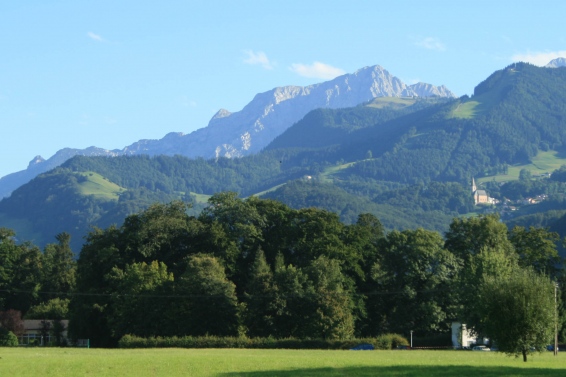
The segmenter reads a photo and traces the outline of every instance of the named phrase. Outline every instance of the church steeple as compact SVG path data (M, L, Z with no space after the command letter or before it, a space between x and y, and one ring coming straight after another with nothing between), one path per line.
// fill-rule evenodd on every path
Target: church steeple
M477 189L474 178L472 176L472 193L474 193L478 190Z

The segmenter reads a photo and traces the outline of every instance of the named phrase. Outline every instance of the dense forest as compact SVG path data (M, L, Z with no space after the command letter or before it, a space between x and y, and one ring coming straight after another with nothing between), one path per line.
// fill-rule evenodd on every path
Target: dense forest
M360 214L353 224L344 224L335 213L313 208L293 209L277 201L257 198L239 199L235 193L225 192L211 197L207 208L197 217L188 214L188 205L182 202L151 205L147 210L128 216L122 225L91 230L77 260L73 260L68 234L62 233L42 251L30 243L17 243L11 230L0 230L0 311L18 311L28 318L70 318L70 337L90 339L93 346L115 346L120 338L127 334L145 337L194 335L241 336L253 337L345 339L391 333L425 335L448 333L451 320L461 319L481 330L483 322L479 296L481 282L488 278L526 269L542 276L566 282L557 252L558 235L541 228L517 227L509 231L496 215L453 220L445 234L423 229L385 232L380 220L371 214Z

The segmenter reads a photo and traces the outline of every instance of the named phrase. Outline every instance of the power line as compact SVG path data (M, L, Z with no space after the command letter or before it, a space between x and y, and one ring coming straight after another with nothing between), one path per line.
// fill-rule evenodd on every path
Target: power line
M146 298L203 298L226 297L221 294L216 295L198 294L157 294L121 293L115 292L111 293L89 292L78 292L76 291L70 292L40 291L12 289L0 289L0 292L4 292L10 294L33 294L59 296L76 296L109 297L114 297L118 298L123 297ZM377 291L355 292L342 291L340 292L326 292L326 294L337 296L366 296L399 295L407 293L405 290L397 290L393 291ZM244 293L241 297L270 298L298 298L321 294L321 292L306 292L302 294L283 294L279 295L275 294L261 295ZM444 289L415 290L410 293L431 293L446 292L450 290L446 288Z

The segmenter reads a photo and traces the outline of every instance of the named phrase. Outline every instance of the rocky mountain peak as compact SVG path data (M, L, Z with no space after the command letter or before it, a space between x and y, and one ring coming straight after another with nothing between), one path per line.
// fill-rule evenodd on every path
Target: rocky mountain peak
M37 155L29 162L28 167L29 168L46 161L42 156L38 155Z
M566 66L566 58L561 57L559 58L554 59L548 63L545 67L550 68L555 68L562 67Z
M318 108L339 108L352 107L369 101L377 97L425 97L430 96L455 97L453 93L443 86L438 87L430 84L421 83L408 86L379 65L363 67L351 74L345 74L332 80L307 86L283 86L258 94L241 110L233 113L225 109L220 109L211 119L207 127L201 128L186 135L181 133L170 133L159 140L140 140L120 150L110 151L93 147L81 150L66 148L59 151L47 161L38 156L33 159L26 171L13 173L9 179L3 179L0 183L0 197L7 196L10 192L36 175L53 168L75 155L96 156L104 155L110 156L144 154L153 155L181 155L194 158L240 157L258 152L288 128L301 119L309 112Z
M221 109L211 118L211 122L213 120L222 118L227 117L231 115L231 112L225 109Z

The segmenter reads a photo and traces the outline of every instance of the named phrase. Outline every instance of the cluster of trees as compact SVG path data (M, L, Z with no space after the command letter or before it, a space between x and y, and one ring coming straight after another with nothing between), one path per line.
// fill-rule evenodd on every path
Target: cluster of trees
M56 236L57 243L48 244L42 251L36 246L28 242L18 243L15 238L15 232L5 228L0 228L0 345L17 345L17 335L21 335L24 331L22 316L27 319L43 319L42 334L47 335L55 335L55 344L62 344L63 340L61 335L65 329L61 320L68 317L69 294L75 290L76 268L76 261L70 246L70 236L66 233L61 233Z
M87 237L76 266L69 261L68 238L63 234L42 253L28 244L16 244L11 233L5 230L0 243L2 274L0 309L16 309L26 313L54 313L67 302L71 336L90 339L94 346L113 346L125 334L148 337L163 336L200 335L344 339L393 333L425 335L449 331L450 320L460 319L503 345L493 325L495 319L484 293L494 284L518 284L522 281L540 280L537 296L553 295L551 279L563 279L556 250L557 235L540 228L516 228L511 231L495 216L454 219L444 238L439 233L422 229L385 232L379 220L371 214L361 214L354 224L344 224L335 213L312 208L294 210L280 202L255 198L239 199L235 193L221 193L212 197L206 210L197 217L187 215L186 203L155 204L143 212L128 216L122 226L93 230ZM547 332L534 334L529 329L529 336L515 352L530 352L530 347L539 347L549 341ZM23 273L23 260L38 260ZM537 306L546 316L555 306ZM526 292L521 302L532 297Z
M469 205L473 208L473 203L471 193L457 183L449 183L445 184L433 182L426 186L385 185L382 183L369 181L362 184L354 184L339 181L334 184L321 183L315 180L311 181L298 180L289 183L261 197L280 201L295 209L310 207L316 207L338 214L341 221L347 224L352 224L356 222L359 214L370 213L378 217L386 229L413 229L419 227L442 232L447 230L451 219L467 209ZM362 189L366 195L357 195Z
M49 300L67 296L75 288L76 268L76 261L69 245L71 237L66 233L62 233L56 236L57 243L48 244L43 251L29 242L18 243L15 238L15 232L5 228L0 228L0 311L11 309L26 313L43 302L45 306Z

